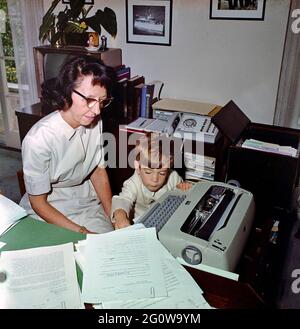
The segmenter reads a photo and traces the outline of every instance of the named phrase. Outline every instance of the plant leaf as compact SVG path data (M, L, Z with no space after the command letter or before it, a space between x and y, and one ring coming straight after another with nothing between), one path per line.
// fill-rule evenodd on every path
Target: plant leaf
M101 34L101 24L105 30L113 37L115 37L117 33L117 24L115 12L111 9L106 7L105 6L104 11L98 9L94 16L86 18L85 21L87 25L100 34Z
M52 13L43 18L43 20L42 24L39 29L39 40L43 41L46 39L47 35L51 29L55 27L55 15Z
M117 23L116 16L115 12L111 9L107 7L105 7L104 10L104 14L102 15L103 19L102 25L107 32L113 37L115 37L117 34Z
M67 24L69 19L68 15L64 12L60 11L57 17L57 24L56 24L58 31L63 33L65 28Z
M46 13L43 18L42 23L39 29L39 39L43 41L46 37L50 30L53 24L54 27L54 16L53 12L60 0L54 0Z
M84 31L80 26L80 24L78 23L69 21L66 26L64 30L65 33L75 32L78 33L83 33Z
M85 0L71 0L70 3L70 20L72 20L77 19L81 12L83 7L84 7Z

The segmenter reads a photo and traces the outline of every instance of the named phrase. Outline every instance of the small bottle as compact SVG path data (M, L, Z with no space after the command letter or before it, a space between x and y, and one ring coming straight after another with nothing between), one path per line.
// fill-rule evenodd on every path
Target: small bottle
M107 48L107 37L103 35L101 37L101 43L100 50L106 50Z

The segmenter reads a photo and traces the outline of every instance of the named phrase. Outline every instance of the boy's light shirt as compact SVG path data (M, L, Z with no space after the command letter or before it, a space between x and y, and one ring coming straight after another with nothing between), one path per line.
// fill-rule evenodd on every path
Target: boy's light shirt
M148 209L150 205L161 197L165 192L170 191L175 189L177 184L181 183L182 179L176 171L172 171L168 177L166 184L161 187L158 191L154 192L149 191L144 185L140 177L136 171L129 179L124 182L123 187L121 193L117 196L113 196L112 203L112 208L111 215L118 209L122 209L126 212L128 217L132 209L134 208L134 217L140 216Z

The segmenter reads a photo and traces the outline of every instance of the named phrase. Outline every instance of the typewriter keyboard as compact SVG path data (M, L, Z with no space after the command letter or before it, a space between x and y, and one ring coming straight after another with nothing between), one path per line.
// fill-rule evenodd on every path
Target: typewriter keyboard
M161 229L167 222L169 219L184 200L186 196L184 195L168 195L161 203L157 203L143 216L139 222L145 225L145 227L155 227L158 234Z

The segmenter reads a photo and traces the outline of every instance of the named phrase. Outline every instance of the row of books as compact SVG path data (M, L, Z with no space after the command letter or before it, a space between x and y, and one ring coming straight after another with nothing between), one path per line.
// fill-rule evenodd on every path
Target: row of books
M124 118L128 122L135 120L138 116L148 117L152 117L152 105L156 100L160 99L160 94L163 86L163 82L156 80L145 84L145 77L138 75L131 77L131 72L130 67L126 67L124 64L115 69L116 75L117 85L114 96L115 98L116 107L119 111L118 116Z

